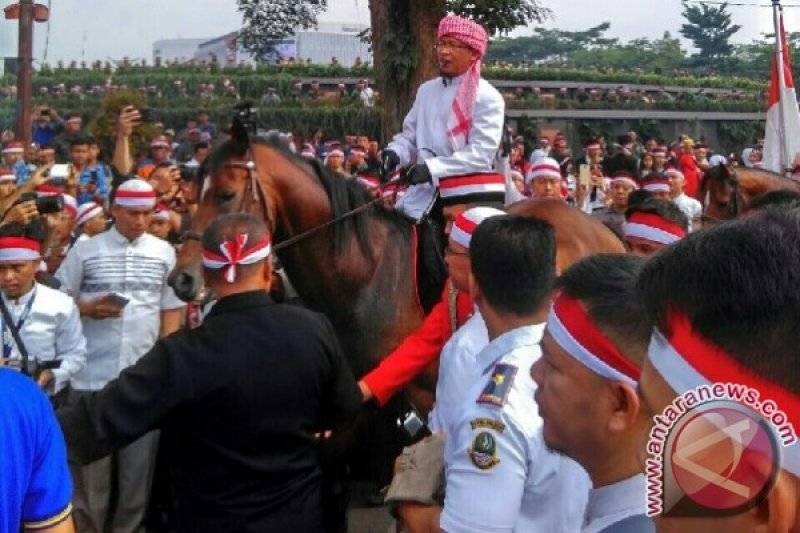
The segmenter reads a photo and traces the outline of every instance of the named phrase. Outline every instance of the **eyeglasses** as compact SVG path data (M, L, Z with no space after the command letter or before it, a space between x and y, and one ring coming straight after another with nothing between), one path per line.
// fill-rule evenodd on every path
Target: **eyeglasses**
M444 251L445 255L458 256L467 256L469 255L469 251L460 251L454 250L451 246L447 246Z
M469 49L470 47L456 42L444 41L439 41L434 44L434 50L445 49L455 50L464 49Z

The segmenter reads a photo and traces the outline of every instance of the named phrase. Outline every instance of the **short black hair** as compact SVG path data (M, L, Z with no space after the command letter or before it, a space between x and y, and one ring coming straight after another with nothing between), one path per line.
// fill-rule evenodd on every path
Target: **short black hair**
M470 257L473 276L488 304L499 311L520 316L530 314L540 309L548 299L555 277L555 230L549 223L534 218L508 215L488 218L480 224L473 234L470 245Z
M663 250L647 262L637 282L637 290L653 323L668 336L670 331L666 319L670 310L684 313L699 334L727 351L731 356L756 373L795 392L800 392L799 362L800 326L800 211L770 210L759 211L750 217L727 222L692 234Z
M40 219L36 219L28 224L24 224L17 222L13 222L0 226L0 237L19 237L31 239L37 241L40 245L44 245L45 235L44 223Z
M209 149L210 147L209 143L205 141L201 141L194 145L193 151L196 155L198 149Z
M78 118L82 120L82 116L78 113L72 112L65 114L64 119L65 122L71 120L69 119Z
M592 321L626 357L639 366L642 364L651 334L652 324L645 312L643 304L636 294L636 280L645 263L645 258L629 254L597 254L583 259L572 265L561 274L556 282L556 288L561 290L564 294L581 302Z
M652 196L650 192L644 189L637 189L629 193L628 200L628 208L634 207L639 205Z
M748 206L748 210L755 210L768 208L779 209L794 209L800 207L800 192L786 189L779 189L764 192L752 199Z
M629 206L626 210L625 215L626 221L633 215L631 214L638 212L656 215L663 219L678 225L685 231L689 232L689 219L673 201L650 198L637 205Z
M76 147L74 146L84 145L88 146L92 144L96 144L94 138L88 135L79 135L70 141L70 147Z
M221 244L228 240L233 240L241 233L247 234L247 244L244 250L248 250L267 235L268 231L264 222L252 215L244 213L232 213L219 216L213 220L203 233L201 242L204 249L219 252ZM253 265L237 265L237 271L246 272L260 264L260 262ZM206 272L217 276L221 275L224 269L215 270L206 268Z

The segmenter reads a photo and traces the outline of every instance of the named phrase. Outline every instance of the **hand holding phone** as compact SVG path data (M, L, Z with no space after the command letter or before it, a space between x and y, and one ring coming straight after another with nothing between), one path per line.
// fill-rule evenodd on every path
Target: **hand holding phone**
M591 184L591 177L590 166L587 164L581 164L579 167L579 173L578 177L580 186L589 187Z
M129 303L129 299L119 294L115 293L109 293L104 299L110 304L121 309L125 307Z

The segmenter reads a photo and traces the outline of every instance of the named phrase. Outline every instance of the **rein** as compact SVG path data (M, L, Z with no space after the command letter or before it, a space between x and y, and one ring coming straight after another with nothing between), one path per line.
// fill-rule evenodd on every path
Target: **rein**
M372 200L339 216L283 241L272 245L273 252L292 246L321 231L366 211L374 205L384 200L379 196ZM274 225L270 215L265 191L254 170L254 164L251 157L247 162L230 162L223 166L227 168L237 168L247 170L248 174L248 188L253 196L253 204L260 201L266 218ZM179 242L183 243L189 240L202 241L202 234L193 230L187 230L180 235ZM239 212L250 212L243 207L248 192L246 189L239 208Z

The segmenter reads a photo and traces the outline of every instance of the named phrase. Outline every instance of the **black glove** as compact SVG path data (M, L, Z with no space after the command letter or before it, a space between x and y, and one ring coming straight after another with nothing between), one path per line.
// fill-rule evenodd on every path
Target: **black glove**
M415 165L409 169L406 175L406 180L409 184L414 185L422 184L432 182L432 177L429 168L423 163Z
M382 151L381 158L381 164L379 173L379 177L382 184L386 183L389 179L393 171L400 163L400 158L394 151L387 149Z

